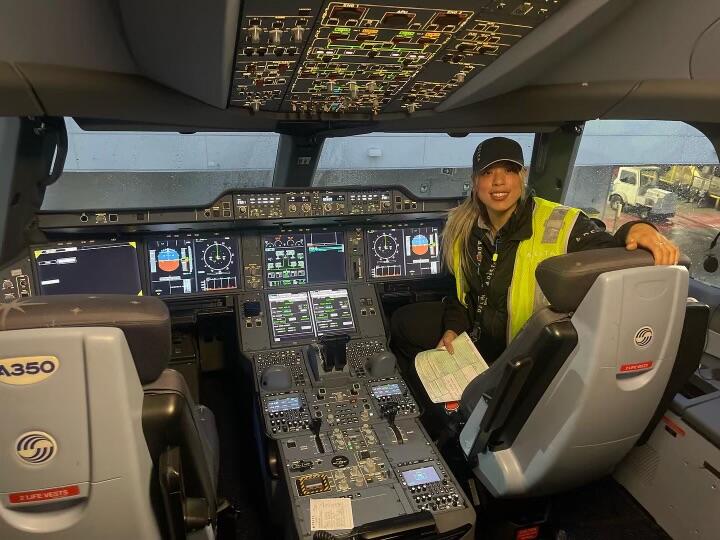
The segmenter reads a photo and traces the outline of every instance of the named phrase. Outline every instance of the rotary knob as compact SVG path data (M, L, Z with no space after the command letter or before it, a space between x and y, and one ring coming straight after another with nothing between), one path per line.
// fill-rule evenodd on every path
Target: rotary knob
M300 26L294 26L290 31L292 40L295 42L301 42L303 39L304 32L304 28Z
M251 42L254 43L259 43L262 33L262 28L259 26L253 26L248 29L248 34Z
M282 30L277 28L270 30L269 35L269 40L271 44L280 44L280 43L282 39Z

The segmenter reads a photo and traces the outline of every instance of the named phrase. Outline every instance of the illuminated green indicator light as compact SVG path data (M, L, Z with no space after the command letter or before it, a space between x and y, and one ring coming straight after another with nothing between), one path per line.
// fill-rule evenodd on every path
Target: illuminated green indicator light
M410 31L401 31L397 34L401 37L412 38L415 34L414 32Z
M337 27L334 29L334 33L343 34L347 35L350 34L351 30L349 27Z

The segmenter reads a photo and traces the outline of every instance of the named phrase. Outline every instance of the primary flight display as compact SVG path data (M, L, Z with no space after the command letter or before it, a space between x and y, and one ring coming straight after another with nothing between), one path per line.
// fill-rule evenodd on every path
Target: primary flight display
M238 288L238 252L236 239L226 236L211 237L161 239L149 240L147 244L150 288L150 294L162 296L231 290Z

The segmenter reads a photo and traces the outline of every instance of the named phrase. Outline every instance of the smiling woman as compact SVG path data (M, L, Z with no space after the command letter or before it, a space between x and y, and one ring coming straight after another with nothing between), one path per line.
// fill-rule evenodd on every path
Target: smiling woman
M442 240L444 262L455 278L456 294L440 303L416 304L399 309L393 316L393 337L395 345L408 369L417 352L442 345L452 352L452 342L461 332L468 331L486 361L493 363L536 310L544 306L535 276L535 269L543 260L562 254L593 249L625 246L629 249L645 248L653 253L657 264L676 264L679 256L677 248L650 224L630 221L613 236L603 230L579 209L568 207L537 197L524 197L525 172L522 149L516 141L503 137L494 137L479 143L473 156L473 190L463 203L449 213Z

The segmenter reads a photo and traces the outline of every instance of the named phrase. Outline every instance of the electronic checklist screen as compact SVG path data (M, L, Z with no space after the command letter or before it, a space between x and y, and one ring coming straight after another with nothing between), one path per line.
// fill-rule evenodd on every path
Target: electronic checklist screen
M73 294L123 294L142 295L142 286L138 259L137 244L132 242L100 243L89 242L37 247L31 250L38 278L40 293L44 295Z

